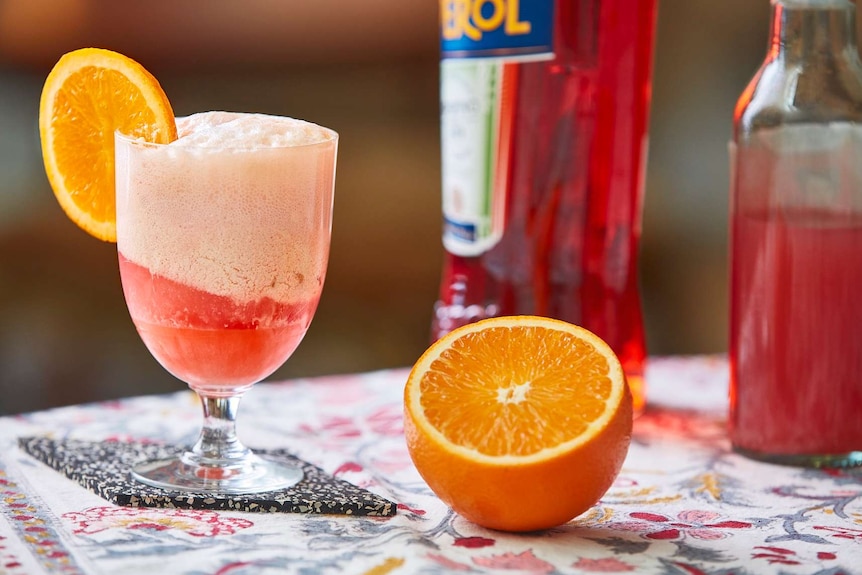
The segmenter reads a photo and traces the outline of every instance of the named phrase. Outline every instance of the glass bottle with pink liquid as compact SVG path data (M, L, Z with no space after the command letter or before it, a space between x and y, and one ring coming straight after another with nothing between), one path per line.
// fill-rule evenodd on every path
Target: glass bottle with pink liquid
M773 0L767 58L737 103L731 147L730 436L735 451L764 461L813 466L846 466L862 464L862 71L855 39L855 5L847 0Z

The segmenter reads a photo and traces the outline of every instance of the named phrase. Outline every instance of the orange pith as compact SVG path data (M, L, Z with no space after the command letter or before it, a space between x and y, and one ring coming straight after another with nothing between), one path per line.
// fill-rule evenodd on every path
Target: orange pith
M487 527L511 531L542 530L565 522L593 506L610 486L623 464L630 440L632 421L632 402L618 359L606 344L590 332L564 322L527 316L489 319L458 329L433 344L414 366L405 389L405 433L410 454L420 474L439 497L464 517Z
M177 138L175 120L171 106L156 79L138 63L118 53L96 48L86 48L63 55L49 74L44 85L40 105L40 132L44 164L49 181L57 199L69 218L90 234L107 241L115 241L114 154L114 132L118 132L155 143L169 143Z

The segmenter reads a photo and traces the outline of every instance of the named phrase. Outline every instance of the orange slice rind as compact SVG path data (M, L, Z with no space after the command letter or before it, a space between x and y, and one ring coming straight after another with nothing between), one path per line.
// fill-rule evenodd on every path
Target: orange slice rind
M67 216L85 231L104 241L116 242L114 163L114 136L117 131L129 136L156 143L169 143L177 138L175 118L169 101L155 77L137 62L119 53L99 48L85 48L70 52L61 57L46 79L40 100L39 123L43 159L47 176L56 197Z

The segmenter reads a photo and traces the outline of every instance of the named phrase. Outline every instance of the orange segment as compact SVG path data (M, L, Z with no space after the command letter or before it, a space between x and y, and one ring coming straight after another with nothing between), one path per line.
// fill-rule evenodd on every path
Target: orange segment
M405 432L409 451L417 469L433 491L456 512L481 525L513 532L549 528L567 521L592 507L612 484L622 466L630 441L632 425L632 399L618 359L606 343L587 330L558 320L528 316L492 318L457 329L433 344L413 367L405 389Z
M39 120L43 158L47 175L55 196L68 217L90 234L105 241L116 241L114 182L114 131L156 143L169 143L177 138L175 119L169 102L157 80L137 62L123 55L105 49L85 48L68 53L61 57L47 77L41 96Z

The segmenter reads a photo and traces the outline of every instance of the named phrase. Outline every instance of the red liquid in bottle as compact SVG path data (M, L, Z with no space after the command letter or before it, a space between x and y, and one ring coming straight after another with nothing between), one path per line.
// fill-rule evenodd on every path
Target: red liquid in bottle
M512 116L505 119L512 137L500 139L508 149L506 168L506 223L500 243L478 257L467 257L446 253L440 295L431 334L436 339L460 325L495 315L532 314L553 317L583 326L604 339L619 356L633 392L636 412L644 406L643 371L646 352L637 268L641 221L656 0L629 2L621 0L556 1L555 59L543 62L506 64L504 82L514 82Z

